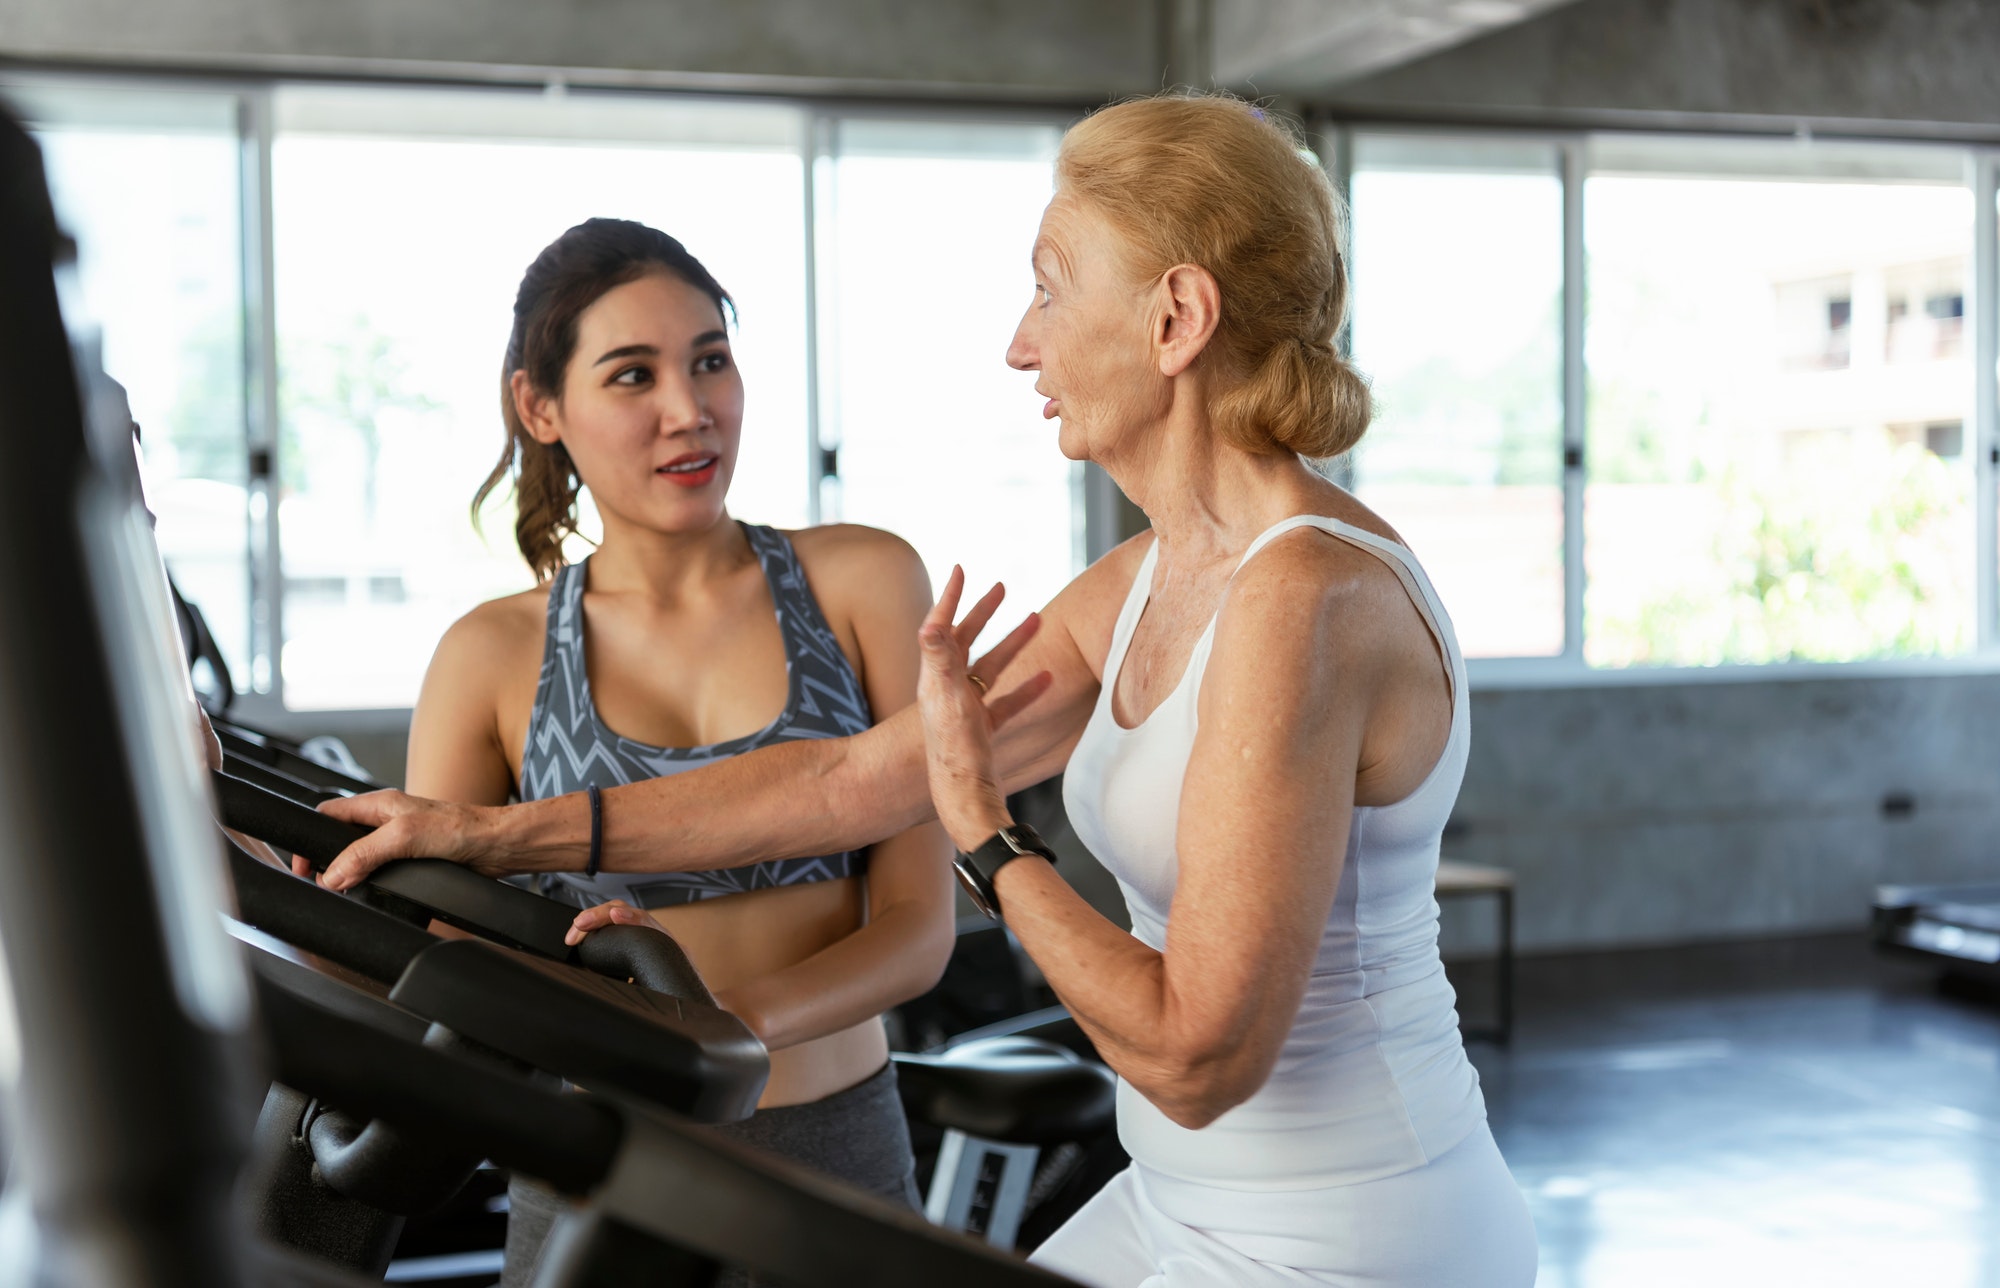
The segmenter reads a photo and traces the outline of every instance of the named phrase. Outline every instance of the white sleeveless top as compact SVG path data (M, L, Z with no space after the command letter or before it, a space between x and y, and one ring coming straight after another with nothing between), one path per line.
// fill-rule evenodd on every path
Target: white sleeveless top
M1300 1190L1363 1182L1418 1168L1464 1139L1486 1116L1476 1073L1463 1052L1451 990L1438 957L1434 887L1441 835L1463 778L1470 740L1465 668L1448 617L1421 568L1406 548L1332 518L1302 514L1261 533L1244 554L1245 563L1274 538L1303 525L1317 527L1376 555L1395 571L1434 634L1450 668L1453 708L1449 738L1437 766L1412 794L1391 806L1355 807L1337 893L1299 1011L1269 1080L1253 1096L1199 1131L1180 1127L1120 1079L1116 1110L1121 1140L1136 1163L1170 1177L1237 1190ZM1163 952L1177 878L1177 806L1198 726L1196 698L1213 643L1214 620L1199 638L1178 686L1141 725L1127 731L1112 716L1113 693L1134 629L1150 597L1157 541L1139 569L1114 631L1096 707L1067 767L1063 795L1075 833L1117 878L1130 912L1134 936Z

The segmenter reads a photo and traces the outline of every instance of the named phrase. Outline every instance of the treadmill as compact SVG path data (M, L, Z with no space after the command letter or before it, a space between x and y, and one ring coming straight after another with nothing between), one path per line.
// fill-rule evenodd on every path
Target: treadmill
M10 1163L0 1204L0 1281L49 1288L320 1286L343 1288L368 1281L258 1240L235 1200L250 1136L243 1107L271 1077L354 1118L538 1178L574 1201L551 1242L536 1288L709 1285L722 1265L800 1287L1019 1288L1068 1282L824 1179L735 1145L619 1086L626 1068L574 1069L575 1090L557 1090L489 1054L480 1058L397 1027L434 1005L470 1005L455 958L534 987L577 988L577 966L552 960L553 945L432 941L405 968L433 959L434 1000L404 1005L268 952L253 975L215 912L228 904L225 849L218 834L158 556L143 516L126 425L89 419L56 298L58 239L35 146L11 119L0 118L0 404L10 468L0 472L0 544L24 552L12 591L36 612L0 614L0 1093ZM694 1077L677 1094L753 1100L757 1061L698 999L663 995L653 1005ZM387 881L385 905L427 907L443 871L418 865ZM616 976L666 965L634 959L601 973L606 1006L632 1006ZM236 911L272 923L285 898L258 907L246 894ZM309 896L326 893L274 869L260 869ZM526 994L514 1009L555 1021Z
M1884 885L1876 888L1871 929L1874 942L1886 952L1923 959L1944 966L1947 974L1988 985L2000 985L2000 883L1931 885Z

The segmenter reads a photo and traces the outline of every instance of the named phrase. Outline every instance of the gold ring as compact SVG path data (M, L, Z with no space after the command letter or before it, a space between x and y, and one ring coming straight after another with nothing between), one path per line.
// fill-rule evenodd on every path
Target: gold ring
M988 687L985 681L976 675L968 674L967 678L970 683L976 687L983 696L988 692Z

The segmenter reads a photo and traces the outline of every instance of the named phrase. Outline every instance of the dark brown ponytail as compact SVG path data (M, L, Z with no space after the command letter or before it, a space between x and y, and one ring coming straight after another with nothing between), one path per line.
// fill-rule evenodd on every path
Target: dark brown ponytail
M507 437L498 462L476 492L471 505L476 526L482 504L511 474L516 494L516 543L539 582L549 579L564 563L563 542L578 529L577 499L583 484L563 444L544 444L532 437L519 415L512 390L513 373L523 371L535 392L560 397L565 369L575 350L577 318L604 293L653 271L667 270L709 296L728 319L734 319L734 301L702 264L674 237L633 221L595 217L566 231L538 255L520 282L501 378L501 413Z

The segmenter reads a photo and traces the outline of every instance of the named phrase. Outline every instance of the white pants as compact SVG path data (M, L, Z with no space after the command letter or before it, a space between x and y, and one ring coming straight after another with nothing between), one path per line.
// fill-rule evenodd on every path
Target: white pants
M1249 1192L1196 1185L1132 1166L1119 1174L1038 1249L1031 1261L1095 1288L1299 1288L1529 1288L1536 1276L1537 1250L1529 1212L1485 1124L1426 1166L1377 1181L1309 1191Z

